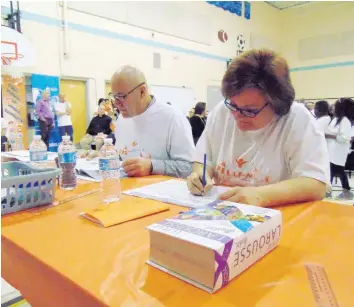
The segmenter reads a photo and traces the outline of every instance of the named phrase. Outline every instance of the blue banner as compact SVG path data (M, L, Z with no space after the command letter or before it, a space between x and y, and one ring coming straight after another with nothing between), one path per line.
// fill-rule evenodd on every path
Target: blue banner
M244 17L249 20L250 18L251 20L251 3L246 1L244 3L245 7L244 12Z
M41 99L42 92L46 90L50 93L50 102L53 113L55 113L54 106L59 100L58 96L59 94L59 78L55 76L42 75L36 74L32 74L32 89L33 99L34 103ZM60 142L60 136L59 132L57 119L56 115L55 115L54 122L55 126L51 133L49 143L49 151L53 152L57 152L58 146ZM40 135L39 127L38 118L35 118L34 130L36 135Z

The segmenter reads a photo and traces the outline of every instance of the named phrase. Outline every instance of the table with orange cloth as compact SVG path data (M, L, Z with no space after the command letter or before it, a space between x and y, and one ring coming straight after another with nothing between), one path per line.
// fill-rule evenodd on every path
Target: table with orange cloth
M214 294L210 294L146 264L149 256L149 236L146 226L177 214L186 208L171 205L168 211L108 228L104 228L78 216L81 212L95 208L100 203L100 193L95 193L55 206L16 213L2 217L2 277L21 292L21 293L33 307L147 306L159 306L180 307L184 306L223 307L317 307L305 269L305 263L316 263L324 267L340 307L354 307L353 287L354 283L354 207L318 202L280 207L283 215L283 233L280 246L233 280L224 288ZM138 179L128 178L121 180L122 190L135 188L169 179L165 177L152 176ZM81 183L75 191L65 191L57 190L56 198L63 200L76 194L97 189L100 184L92 183ZM133 206L136 198L123 195L121 201L129 203ZM147 206L156 201L143 199Z

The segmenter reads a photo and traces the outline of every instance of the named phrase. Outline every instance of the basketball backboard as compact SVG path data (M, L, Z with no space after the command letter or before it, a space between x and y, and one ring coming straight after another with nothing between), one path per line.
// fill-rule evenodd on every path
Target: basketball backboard
M33 46L25 36L17 31L7 27L2 27L1 32L1 56L2 64L3 68L7 66L28 67L34 65L35 59L35 54Z

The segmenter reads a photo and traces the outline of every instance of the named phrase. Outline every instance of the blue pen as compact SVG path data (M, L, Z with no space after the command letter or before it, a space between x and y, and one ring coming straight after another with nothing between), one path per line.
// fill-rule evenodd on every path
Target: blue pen
M208 155L204 154L204 158L203 171L203 176L202 181L203 189L206 185L206 168L207 156Z

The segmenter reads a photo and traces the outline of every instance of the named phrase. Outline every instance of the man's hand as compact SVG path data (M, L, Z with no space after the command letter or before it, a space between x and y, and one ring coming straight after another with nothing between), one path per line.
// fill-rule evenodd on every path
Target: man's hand
M263 200L260 192L260 188L256 187L236 187L220 195L218 199L228 201L257 206L264 206L264 200Z
M133 159L128 159L122 163L122 166L129 177L138 177L147 176L151 174L152 170L152 164L151 159L143 158L131 158Z
M191 194L198 195L203 195L209 191L213 186L212 180L211 179L208 173L206 173L206 183L205 187L203 187L202 182L202 178L195 172L193 172L187 179L187 186Z

